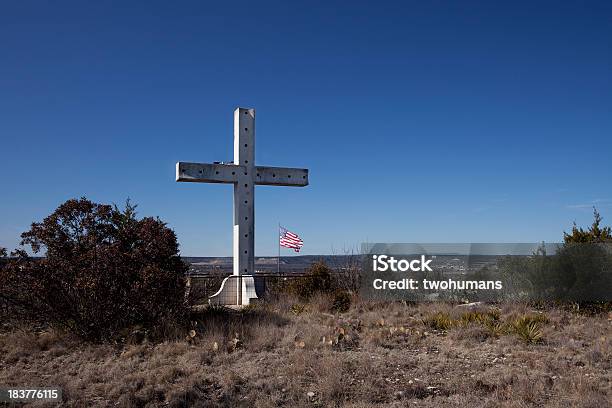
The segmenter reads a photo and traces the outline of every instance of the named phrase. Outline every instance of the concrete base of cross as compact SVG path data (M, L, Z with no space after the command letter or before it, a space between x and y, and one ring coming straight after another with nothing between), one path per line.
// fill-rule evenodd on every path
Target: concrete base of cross
M209 297L209 304L213 305L236 306L247 306L255 301L258 297L256 287L256 281L254 275L230 275L223 280L220 288L216 293Z

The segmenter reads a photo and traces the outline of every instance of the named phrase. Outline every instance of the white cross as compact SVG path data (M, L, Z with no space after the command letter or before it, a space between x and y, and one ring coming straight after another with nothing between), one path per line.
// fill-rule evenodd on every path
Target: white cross
M248 297L243 296L245 289L239 290L244 284L241 279L242 275L251 275L255 273L254 264L254 185L302 186L308 185L308 169L255 166L255 109L237 108L234 112L234 164L210 164L178 162L176 166L176 182L230 183L234 184L233 206L234 210L233 221L233 276L239 278L234 280L238 286L225 289L232 292L228 298L233 298L235 289L236 301L230 303L239 305L248 304ZM221 299L222 287L218 294ZM228 302L222 299L222 303Z

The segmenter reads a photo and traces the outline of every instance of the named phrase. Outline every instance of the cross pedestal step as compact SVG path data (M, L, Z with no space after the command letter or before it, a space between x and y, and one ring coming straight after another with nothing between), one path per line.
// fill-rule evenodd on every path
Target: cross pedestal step
M213 305L240 306L246 306L255 302L259 297L257 293L258 286L257 283L259 283L257 277L252 275L230 275L223 280L220 288L216 293L209 297L209 304Z

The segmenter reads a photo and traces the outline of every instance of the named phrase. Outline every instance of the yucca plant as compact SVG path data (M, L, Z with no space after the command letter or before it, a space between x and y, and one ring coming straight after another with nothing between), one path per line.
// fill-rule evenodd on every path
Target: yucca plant
M463 313L460 318L460 322L465 325L471 324L472 323L476 323L483 324L490 319L489 318L486 313L480 312L471 311L469 312Z
M494 309L486 312L471 311L462 314L460 318L460 323L467 325L472 323L476 323L486 325L492 322L499 321L501 313L498 309Z
M513 322L512 327L513 331L527 343L530 344L535 344L541 342L543 338L542 324L549 322L545 315L525 315L518 318Z
M434 314L426 317L422 319L424 325L433 329L436 330L446 331L453 327L455 323L448 313L438 312Z
M484 324L487 329L488 329L492 336L497 337L508 333L509 329L507 324L500 321L490 320Z
M298 316L304 312L306 311L306 306L301 304L292 304L290 308L291 313L292 313L296 316Z

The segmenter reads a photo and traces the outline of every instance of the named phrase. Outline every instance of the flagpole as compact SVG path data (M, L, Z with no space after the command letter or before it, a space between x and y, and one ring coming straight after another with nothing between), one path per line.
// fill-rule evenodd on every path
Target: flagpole
M276 236L278 247L277 268L277 275L280 276L280 223L278 223L277 238Z

